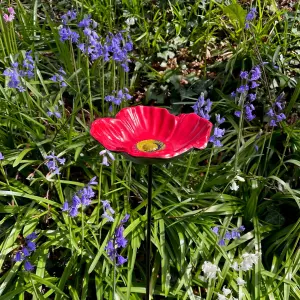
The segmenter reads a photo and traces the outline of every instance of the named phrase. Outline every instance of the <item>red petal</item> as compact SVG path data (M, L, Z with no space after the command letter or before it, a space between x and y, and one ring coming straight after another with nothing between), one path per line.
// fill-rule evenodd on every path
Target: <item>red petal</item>
M182 114L178 116L178 121L176 129L173 135L169 138L167 142L169 141L173 143L174 152L178 154L182 153L194 147L195 148L201 149L205 148L209 139L210 133L212 126L210 122L194 113L189 114Z
M91 127L90 134L100 143L107 149L113 151L122 152L126 152L131 143L130 142L134 139L133 132L128 131L121 120L110 118L102 118L94 121Z
M125 108L120 111L116 116L116 118L122 120L129 131L134 132L135 138L138 141L145 139L153 139L158 140L164 142L173 132L175 130L177 121L175 116L169 113L167 109L155 107L141 106L137 106L135 107Z

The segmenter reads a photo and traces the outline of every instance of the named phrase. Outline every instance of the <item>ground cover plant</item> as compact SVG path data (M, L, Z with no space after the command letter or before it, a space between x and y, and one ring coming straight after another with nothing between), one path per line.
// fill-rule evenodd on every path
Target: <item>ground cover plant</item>
M145 294L146 220L148 177L146 166L128 161L123 156L103 148L90 134L90 125L99 117L114 117L123 107L141 105L165 107L173 114L195 113L213 123L210 141L204 150L190 152L175 160L153 166L153 195L151 237L151 293L154 299L300 299L299 279L300 133L299 121L300 7L297 1L281 1L127 0L19 1L1 1L0 36L0 125L0 300L17 299L143 299Z

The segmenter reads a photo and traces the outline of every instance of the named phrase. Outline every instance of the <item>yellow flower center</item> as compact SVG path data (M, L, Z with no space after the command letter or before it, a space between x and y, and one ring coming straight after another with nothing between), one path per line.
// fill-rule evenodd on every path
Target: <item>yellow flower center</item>
M136 148L140 151L145 152L152 152L164 149L165 145L165 144L157 140L149 139L150 140L145 140L141 141L136 144Z

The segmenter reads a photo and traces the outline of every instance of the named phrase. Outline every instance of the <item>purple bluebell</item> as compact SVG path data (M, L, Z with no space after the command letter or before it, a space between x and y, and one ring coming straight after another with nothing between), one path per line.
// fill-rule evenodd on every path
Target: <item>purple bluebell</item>
M35 251L36 249L36 244L34 242L30 241L28 241L27 244L27 248L31 251Z
M69 10L67 13L61 16L62 22L65 25L69 24L67 23L74 20L75 20L77 16L77 12L74 10Z
M241 71L240 76L241 79L247 79L249 74L248 71Z
M283 94L278 97L266 114L269 118L270 119L269 124L272 128L273 127L277 126L277 123L282 121L286 119L286 117L284 113L282 113L283 110L285 106L284 102L282 102L283 98Z
M118 266L122 265L127 262L127 258L122 257L124 256L118 255L117 256L117 261L116 265Z
M248 97L251 103L252 102L256 99L256 94L254 93L250 93L249 92Z
M210 119L210 115L209 114L211 110L212 104L212 102L208 98L205 102L204 94L202 93L196 102L192 107L195 113L201 117L204 118L208 120Z
M51 81L59 83L61 87L66 87L67 85L66 81L65 83L65 78L63 77L67 74L66 73L61 66L60 68L56 74L55 74L51 77L50 78Z
M219 233L219 227L216 226L211 229L213 233L214 232L217 236Z
M68 211L69 211L69 205L68 201L65 201L63 204L62 211L65 211L63 212Z
M91 16L89 15L83 19L78 23L78 27L84 28L89 27L89 26L91 22Z
M0 161L4 160L4 154L3 156L2 152L0 152Z
M50 110L47 111L47 114L49 117L54 116L59 119L61 118L61 114L58 110L58 106L56 105L52 111Z
M9 77L8 87L12 88L16 88L18 91L22 92L26 90L23 84L22 83L22 79L29 79L33 77L34 77L34 63L33 59L31 55L31 51L27 51L25 54L25 58L23 62L21 67L17 62L12 62L11 67L4 70L3 75Z
M32 234L27 235L25 239L28 240L32 241L33 240L37 238L38 237L36 233L34 232L30 233Z
M60 158L55 155L53 151L52 154L45 157L47 161L45 163L47 167L48 167L50 172L54 174L60 174L59 169L59 165L64 165L65 163L65 158Z
M236 231L237 230L232 230L231 234L232 232L232 239L235 239L240 238L240 232Z
M234 114L235 116L240 117L241 115L241 111L235 111Z
M223 246L225 246L225 240L224 239L220 239L218 243L218 245Z
M260 84L255 81L252 81L250 87L252 89L254 89L260 86Z
M245 229L245 226L242 225L237 229L242 232L245 231L246 227Z
M114 233L113 237L108 243L105 249L108 255L114 263L117 258L116 265L117 266L124 264L127 260L127 259L122 256L118 253L118 250L126 247L128 241L127 240L124 236L124 223L129 220L129 216L127 213L121 222L121 223L116 229ZM106 207L107 209L110 205L106 201Z
M101 217L104 219L105 219L109 222L114 222L114 220L113 216L109 215L106 210L102 215Z
M236 96L236 91L235 93L234 91L230 94L232 98L235 98Z
M30 256L30 251L27 247L23 247L22 250L24 257L26 257Z
M246 21L253 21L256 17L257 12L256 8L251 8L249 12L246 16Z
M123 223L123 224L127 222L129 220L130 216L129 214L126 214L122 220L121 219L121 223Z
M115 104L116 106L120 106L123 101L127 101L133 98L132 97L128 92L128 89L126 88L122 89L124 90L114 91L113 90L113 95L109 95L105 97L105 101Z
M34 265L32 265L27 259L24 264L24 269L27 271L33 271L34 269Z
M17 262L19 262L23 260L22 252L21 251L17 251L17 254L16 252L14 260Z
M224 236L224 239L229 240L233 237L232 236L230 232L228 231L227 230Z
M250 72L251 75L250 80L252 81L256 81L260 79L261 77L261 71L260 66L255 66Z
M255 109L254 105L247 103L245 105L245 116L246 120L250 122L251 121L257 116L253 114L253 112Z
M213 143L215 147L220 147L222 146L222 142L221 144L220 139L224 136L225 132L225 129L221 129L218 127L216 127L215 126L214 131L213 135L210 137L209 141ZM216 125L218 126L218 124Z
M71 203L67 201L65 201L62 207L62 211L67 212L68 212L71 217L75 217L78 215L80 206L84 207L90 205L92 200L95 196L95 193L92 188L91 185L95 185L97 184L96 177L93 177L86 186L81 189L78 191L73 195Z
M245 93L249 90L249 86L247 85L241 85L236 91L239 93Z

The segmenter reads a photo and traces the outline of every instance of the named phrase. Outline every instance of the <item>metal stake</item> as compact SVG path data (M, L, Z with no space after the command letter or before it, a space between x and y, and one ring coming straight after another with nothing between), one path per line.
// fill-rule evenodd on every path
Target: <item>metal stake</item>
M146 248L146 300L151 300L150 297L150 287L151 269L150 262L151 242L151 213L152 193L152 179L153 175L152 171L152 166L151 163L148 167L148 195L147 216L147 227Z

